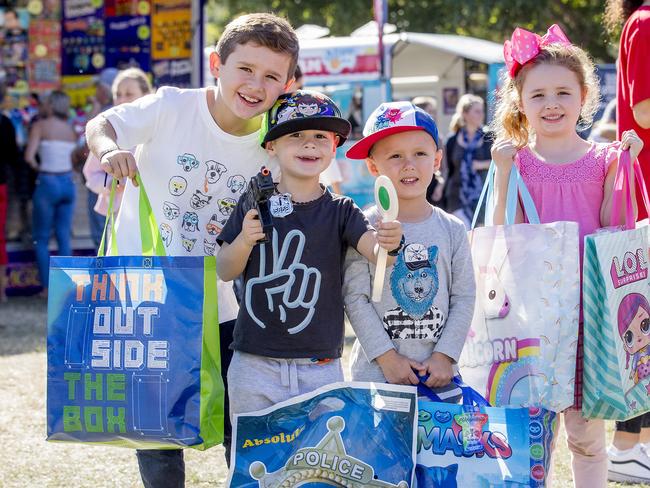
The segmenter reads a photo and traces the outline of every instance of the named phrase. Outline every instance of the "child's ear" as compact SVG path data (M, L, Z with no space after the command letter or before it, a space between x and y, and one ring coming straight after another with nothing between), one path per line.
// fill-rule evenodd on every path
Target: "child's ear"
M443 155L443 153L442 149L438 149L435 156L434 163L434 171L438 171L440 168Z
M274 156L275 154L275 141L268 141L267 143L266 141L265 149L269 155Z
M219 69L222 63L221 62L220 56L216 52L212 52L210 55L209 60L210 68L210 72L214 78L218 78L219 76Z
M367 157L365 160L368 170L372 176L377 177L379 176L379 172L376 165L374 161L371 157Z
M287 93L294 90L290 90L290 89L293 85L295 81L295 77L291 77L287 82L284 87L284 93Z

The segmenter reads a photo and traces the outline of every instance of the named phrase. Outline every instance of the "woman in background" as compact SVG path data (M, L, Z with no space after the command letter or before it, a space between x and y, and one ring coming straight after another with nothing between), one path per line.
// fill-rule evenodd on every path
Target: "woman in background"
M25 155L25 162L37 172L36 188L33 197L33 209L32 222L37 265L43 290L41 296L47 297L49 263L49 238L53 228L57 241L59 255L71 255L71 238L72 220L76 196L72 169L71 154L75 147L77 138L75 131L69 121L70 99L63 91L52 91L47 100L49 112L47 117L37 121L31 128ZM36 158L37 152L39 157L38 163Z
M483 128L485 119L484 102L481 97L470 94L465 94L459 100L453 117L450 126L451 135L447 141L445 154L446 158L445 193L447 211L460 218L469 228L491 160L490 154L492 143L486 136Z

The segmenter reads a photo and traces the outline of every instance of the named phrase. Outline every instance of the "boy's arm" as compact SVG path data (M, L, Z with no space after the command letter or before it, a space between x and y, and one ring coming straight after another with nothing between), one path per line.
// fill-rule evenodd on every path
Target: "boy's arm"
M86 127L86 138L89 148L100 160L103 169L113 176L119 178L127 176L133 178L137 170L134 156L127 150L140 144L144 144L152 140L158 132L158 126L167 111L173 112L177 110L179 91L168 87L163 87L154 94L147 95L133 102L116 106L100 114L89 122ZM169 110L163 110L164 105Z
M137 167L135 159L133 155L130 151L121 149L117 143L117 135L110 121L100 114L89 122L86 127L86 136L90 151L100 160L101 168L107 173L115 178L120 178L127 177L134 179L135 175L137 171ZM134 186L138 184L133 179Z
M355 250L350 248L347 253L344 266L343 296L348 318L353 329L369 362L377 361L387 381L394 384L418 384L418 379L413 371L412 367L421 368L420 364L397 353L391 340L385 330L381 319L370 301L371 291L371 279L368 262Z
M257 210L252 209L247 212L241 222L241 230L232 241L231 236L238 225L240 220L241 210L238 204L238 209L229 220L219 236L218 241L222 245L216 257L217 273L221 281L230 281L242 274L246 267L248 260L253 249L259 240L265 237L261 222L257 217Z
M402 237L402 230L401 223L396 220L389 222L379 222L377 225L377 231L369 230L364 233L359 240L356 246L357 251L369 261L373 263L377 262L379 247L383 248L390 252L399 249ZM387 265L393 264L396 258L388 255Z
M458 361L472 321L474 310L476 290L473 267L468 238L464 228L459 225L454 228L453 248L451 259L451 282L449 298L449 310L447 319L440 338L433 351L447 355L454 363Z

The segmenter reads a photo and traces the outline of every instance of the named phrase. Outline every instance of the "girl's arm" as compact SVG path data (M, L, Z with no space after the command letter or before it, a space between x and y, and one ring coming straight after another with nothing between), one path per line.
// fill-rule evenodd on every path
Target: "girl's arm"
M229 244L224 242L221 246L220 250L217 254L216 260L218 276L224 281L230 281L237 277L245 270L250 254L257 242L265 237L260 220L255 218L258 214L256 209L251 209L246 214L242 223L242 229L238 236Z
M625 205L621 203L619 215L614 217L614 221L612 221L612 205L615 177L619 162L618 160L615 164L611 164L608 169L604 184L604 196L600 212L600 222L602 227L625 224ZM630 150L630 158L631 162L635 161L643 147L643 142L639 137L634 130L624 131L620 146L622 150ZM631 197L633 208L634 219L636 220L638 213L635 184L634 167L630 167L630 177Z
M510 174L514 161L518 149L512 144L510 140L501 140L494 143L491 150L491 154L496 166L494 196L495 205L493 221L495 225L503 225L505 222L505 216L507 193ZM524 222L523 215L519 202L517 204L515 223L520 223Z
M36 155L38 148L42 135L42 125L40 121L34 124L31 129L29 133L28 141L27 146L25 152L24 158L27 164L35 170L38 171L38 164L36 160Z

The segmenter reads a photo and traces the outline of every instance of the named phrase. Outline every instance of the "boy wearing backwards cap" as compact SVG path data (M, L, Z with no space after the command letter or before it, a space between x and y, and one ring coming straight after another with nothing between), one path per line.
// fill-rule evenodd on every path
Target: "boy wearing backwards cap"
M353 380L411 384L418 384L419 376L428 375L426 385L434 389L443 400L451 401L461 392L450 383L472 319L475 297L475 284L469 245L464 225L459 219L428 203L426 197L428 185L442 158L436 124L429 114L409 102L393 102L380 105L370 116L364 127L364 137L348 150L347 157L351 159L364 159L371 174L388 176L396 189L399 206L398 220L402 223L405 243L392 267L387 267L382 299L379 303L370 303L374 267L353 250L349 250L346 262L344 293L347 314L357 336L352 352L351 371ZM371 223L380 218L376 206L365 212Z
M392 252L399 249L402 234L399 222L383 223L374 231L359 208L349 198L331 193L319 183L319 175L330 163L337 149L349 135L350 126L332 100L318 92L299 91L281 96L267 114L264 126L267 130L262 142L268 153L278 161L282 176L269 203L273 219L273 230L268 243L259 243L265 236L255 209L247 210L244 195L219 236L221 249L217 256L217 272L225 282L244 273L244 294L235 327L232 347L235 351L228 372L228 378L231 414L258 410L330 383L344 380L340 359L343 347L344 329L342 286L342 270L347 247L353 247L369 260L374 261L379 245Z

